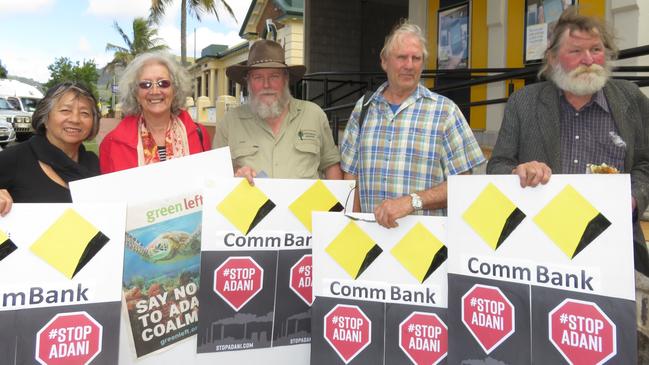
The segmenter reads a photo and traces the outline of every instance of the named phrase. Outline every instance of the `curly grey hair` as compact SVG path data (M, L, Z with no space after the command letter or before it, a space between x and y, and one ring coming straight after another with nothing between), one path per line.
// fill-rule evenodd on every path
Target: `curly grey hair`
M404 19L398 23L388 35L385 39L384 45L380 53L381 59L385 59L388 55L400 41L405 36L415 36L421 44L425 64L428 57L427 45L427 41L421 29L418 25L410 23L407 19Z
M141 113L141 107L137 101L138 85L140 75L143 68L148 64L155 63L163 65L168 69L174 93L174 98L171 105L171 113L177 116L186 103L186 97L190 95L191 91L190 77L186 70L175 60L174 56L166 52L159 52L149 52L141 54L129 63L120 79L119 84L120 101L122 105L122 111L127 115L136 115Z
M34 129L36 134L45 135L49 115L62 96L69 92L74 94L76 98L81 97L86 99L91 104L92 110L92 119L93 119L91 131L85 140L91 140L97 135L100 124L100 112L97 101L90 89L81 83L68 81L57 84L48 89L43 99L40 100L32 116L31 124Z

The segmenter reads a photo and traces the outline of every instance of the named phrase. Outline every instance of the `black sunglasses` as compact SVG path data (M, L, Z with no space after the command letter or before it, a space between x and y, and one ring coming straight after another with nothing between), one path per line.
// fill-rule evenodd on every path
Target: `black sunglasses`
M171 81L169 80L163 79L155 82L148 80L139 81L138 86L141 89L148 89L152 88L154 84L163 89L169 88L171 85Z

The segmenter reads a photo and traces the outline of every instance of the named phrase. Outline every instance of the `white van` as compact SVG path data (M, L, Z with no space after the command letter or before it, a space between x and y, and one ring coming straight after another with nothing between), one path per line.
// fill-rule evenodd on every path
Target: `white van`
M31 114L36 108L38 101L43 98L42 92L35 87L17 80L9 79L0 79L0 97L4 97L9 102L17 109Z
M17 139L21 141L27 139L33 133L33 129L31 125L31 116L35 110L38 103L44 96L36 87L13 79L0 79L0 99L9 103L18 113L14 113L12 123L16 134ZM8 114L12 111L2 108L2 114ZM10 120L8 115L7 121Z

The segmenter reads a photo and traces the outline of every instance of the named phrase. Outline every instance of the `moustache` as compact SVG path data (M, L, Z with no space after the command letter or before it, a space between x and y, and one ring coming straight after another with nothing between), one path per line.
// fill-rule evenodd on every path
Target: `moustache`
M572 71L570 72L571 76L576 77L586 74L592 73L598 75L600 75L604 73L604 69L601 65L593 64L589 66L581 65L576 68Z

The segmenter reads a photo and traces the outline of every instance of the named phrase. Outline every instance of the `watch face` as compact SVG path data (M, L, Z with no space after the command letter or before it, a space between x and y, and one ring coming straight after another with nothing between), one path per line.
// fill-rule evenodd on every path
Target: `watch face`
M411 203L412 205L415 210L419 210L422 209L423 205L421 198L416 194L411 194L412 199Z

